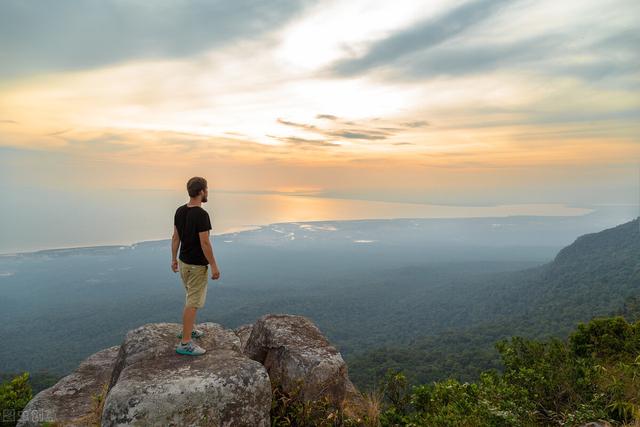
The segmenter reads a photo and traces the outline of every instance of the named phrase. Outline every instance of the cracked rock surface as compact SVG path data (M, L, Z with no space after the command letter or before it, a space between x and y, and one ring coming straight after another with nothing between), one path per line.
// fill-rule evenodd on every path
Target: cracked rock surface
M119 350L120 346L113 346L95 353L84 360L74 372L64 377L54 385L38 393L25 407L16 426L38 426L44 421L56 421L70 427L83 426L88 425L87 418L95 408L91 395L101 395L103 387L107 387Z
M75 371L33 398L22 413L18 426L35 426L46 420L68 426L100 425L105 426L269 426L273 383L281 384L288 391L301 382L303 399L314 399L327 395L333 403L356 409L362 398L348 378L346 365L340 354L309 319L303 316L280 314L266 314L253 323L229 330L214 322L201 323L196 326L206 333L203 338L193 340L208 351L202 356L179 355L175 351L182 325L177 323L148 323L129 331L121 344L98 352L85 359ZM105 404L100 408L93 397L102 395Z
M348 368L340 353L326 338L312 321L304 316L285 314L267 314L258 319L253 325L250 335L244 348L244 352L248 357L261 363L267 370L272 383L280 385L285 392L292 393L299 387L299 392L305 400L316 400L326 396L336 406L357 408L362 402L355 387L348 378ZM351 410L346 414L355 414Z
M111 387L107 396L102 414L102 426L114 426L139 424L158 426L268 426L271 400L271 388L267 372L263 365L247 358L241 353L240 340L234 332L214 323L203 323L198 326L206 335L196 341L208 351L202 356L185 356L175 354L176 336L182 325L174 323L153 323L144 325L128 332L121 347L111 380Z

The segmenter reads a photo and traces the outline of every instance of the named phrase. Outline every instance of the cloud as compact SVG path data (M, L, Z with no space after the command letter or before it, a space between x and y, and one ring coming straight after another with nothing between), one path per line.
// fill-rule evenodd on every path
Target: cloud
M394 127L380 127L375 129L380 130L391 132L402 132L406 130L406 129Z
M308 145L315 146L339 146L341 145L326 140L320 139L309 139L291 136L286 137L282 137L270 135L267 136L286 143L293 144L300 146Z
M391 129L395 130L394 128L356 129L324 129L315 125L302 123L293 122L278 118L276 122L289 126L303 129L326 137L333 138L359 139L370 140L382 140L394 134L387 130ZM353 122L345 122L345 123L356 124Z
M605 50L611 52L612 49L617 52L624 51L636 54L638 54L637 48L640 43L640 29L637 27L633 28L625 29L602 38L593 44L593 48Z
M484 22L507 4L513 3L506 0L478 0L466 3L436 18L429 18L420 22L381 41L374 43L364 55L356 59L351 58L340 60L330 66L330 70L333 74L341 76L353 76L393 62L408 54L435 46L455 37Z
M0 69L0 78L22 77L29 74L94 68L133 59L160 58L178 58L192 55L242 39L260 39L273 30L278 30L286 22L296 16L310 4L312 0L277 0L266 2L259 0L217 1L190 0L177 2L172 0L142 1L88 0L79 3L71 0L59 0L53 3L31 0L0 2L0 49L3 65Z
M136 146L130 142L129 135L113 131L100 133L95 135L84 135L60 137L58 136L70 132L71 129L61 131L52 133L48 135L58 137L64 140L72 151L78 152L83 151L89 151L95 153L131 151L135 150Z
M337 116L333 115L325 114L318 114L317 116L316 114L316 119L323 119L332 120L336 120L338 119Z
M44 134L44 136L56 136L61 135L68 132L72 130L73 129L70 128L66 129L49 133Z
M622 122L627 121L631 124L639 123L640 117L640 107L636 106L625 107L624 104L619 106L611 106L609 110L598 108L590 111L585 108L578 110L574 104L568 104L565 109L561 104L559 108L537 111L533 111L529 108L520 109L516 108L509 109L513 117L501 118L493 118L493 112L473 111L478 119L471 121L463 120L452 126L441 126L441 128L458 129L505 128L513 128L528 125L543 126L551 131L554 125L578 125L570 132L579 132L587 135L600 132L595 126L596 123L605 124L609 122ZM554 99L559 104L561 100L559 96L544 102L551 103ZM567 97L573 93L565 93ZM588 123L590 127L583 127ZM636 124L632 128L637 129Z
M327 133L333 136L338 137L352 139L382 140L387 138L388 133L381 132L377 131L371 131L363 130L356 132L351 131L347 130L340 130L342 131L329 132Z
M600 81L617 84L614 80L619 77L636 78L640 63L640 51L636 48L640 42L640 31L627 17L639 14L630 8L625 15L626 2L612 8L611 14L603 7L599 9L586 5L584 9L577 8L574 15L559 19L551 13L552 5L544 3L494 0L478 0L465 3L438 16L428 18L369 44L359 57L344 57L318 72L320 76L351 77L375 72L379 80L408 83L441 77L456 77L505 72L522 72L543 77L568 76L591 82ZM551 19L549 23L536 21L545 16Z
M31 147L34 151L48 150L51 144L45 144L49 140L57 141L55 150L73 155L97 158L105 162L116 162L158 164L185 163L207 159L225 160L232 159L240 160L257 159L270 155L287 155L285 148L256 142L248 138L232 138L174 131L139 129L108 129L88 130L68 129L63 131L54 132L41 139L43 143ZM0 139L0 148L4 148Z
M314 130L318 129L315 125L303 124L284 120L278 117L277 122L288 126L296 127L308 130Z
M585 44L581 46L574 44L571 35L559 34L546 34L508 43L478 44L469 44L461 46L441 46L418 52L388 70L387 77L393 77L404 81L442 76L459 76L489 73L499 70L523 70L543 76L569 75L590 81L607 77L613 77L636 72L640 63L640 57L636 55L613 55L618 46L612 46L614 38L607 43L600 41Z
M413 128L422 127L428 126L429 124L427 121L423 120L417 120L419 121L414 121L401 123L402 126Z
M397 67L395 71L401 75L403 79L420 77L420 78L445 75L450 76L473 74L500 69L507 65L511 66L529 61L539 61L545 58L566 40L562 37L550 35L541 36L516 42L486 45L481 44L458 47L445 46L433 48L423 52L419 52Z
M588 82L607 79L611 80L620 77L633 76L637 78L640 67L640 52L637 47L640 43L640 28L620 30L606 36L597 38L588 44L572 50L557 51L556 55L559 59L539 72L576 76ZM571 57L580 56L580 60L571 60ZM567 56L570 60L563 60Z

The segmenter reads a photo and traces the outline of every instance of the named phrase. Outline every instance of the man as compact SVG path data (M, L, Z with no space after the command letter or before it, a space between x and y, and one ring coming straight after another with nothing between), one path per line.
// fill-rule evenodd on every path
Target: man
M211 264L211 279L216 280L221 276L215 260L209 236L209 231L212 227L208 213L200 205L207 202L208 188L206 179L201 177L193 177L187 183L187 190L190 197L189 202L177 208L174 217L174 231L172 239L172 271L179 272L186 291L185 305L183 313L183 326L182 333L177 336L182 339L176 348L177 353L187 355L199 355L204 354L206 350L194 343L191 338L199 338L203 336L203 332L195 328L196 309L203 307L205 302L208 281L207 270ZM177 259L178 247L180 247L180 255Z

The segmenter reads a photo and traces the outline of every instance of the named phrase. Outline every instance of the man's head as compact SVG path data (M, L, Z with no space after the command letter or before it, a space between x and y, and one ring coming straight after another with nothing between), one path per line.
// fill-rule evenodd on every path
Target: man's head
M207 182L205 178L201 177L192 177L187 183L187 189L189 196L193 199L200 197L203 203L207 202L208 190Z

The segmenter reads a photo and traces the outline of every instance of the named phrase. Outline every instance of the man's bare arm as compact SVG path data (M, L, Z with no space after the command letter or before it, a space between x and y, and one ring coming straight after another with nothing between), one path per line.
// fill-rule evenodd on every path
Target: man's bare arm
M176 227L174 224L174 232L172 238L172 261L177 261L177 255L180 243L180 238Z
M213 249L211 243L209 239L209 230L205 231L199 233L200 243L204 254L209 263L212 267L212 269L217 269L216 261L213 253Z

